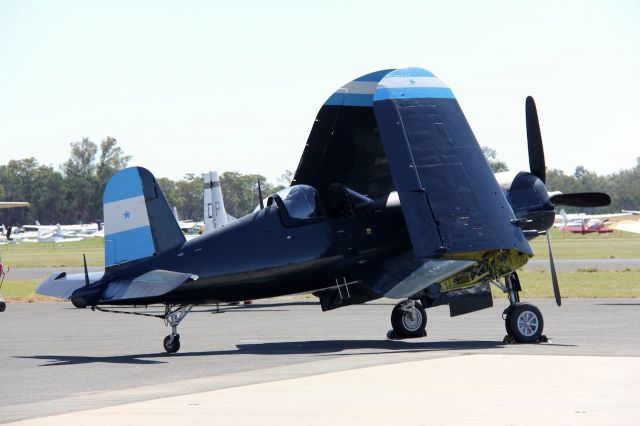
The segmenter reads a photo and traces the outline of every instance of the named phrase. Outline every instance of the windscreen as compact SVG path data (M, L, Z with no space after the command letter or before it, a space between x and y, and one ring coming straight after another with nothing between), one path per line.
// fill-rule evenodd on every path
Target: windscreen
M324 216L325 212L318 193L315 188L307 185L296 185L285 189L289 192L285 194L279 194L282 198L290 217L294 219L305 219L316 218Z

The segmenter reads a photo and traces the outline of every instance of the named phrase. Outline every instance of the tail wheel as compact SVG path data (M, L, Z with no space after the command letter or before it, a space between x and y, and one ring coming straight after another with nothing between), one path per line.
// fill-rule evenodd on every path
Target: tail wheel
M171 336L173 335L169 335L164 338L163 345L167 353L177 353L180 348L180 337L179 335Z
M507 314L505 322L505 326L508 334L512 336L519 343L532 343L538 341L542 334L544 326L543 316L540 311L536 306L525 303L514 305Z
M406 338L419 337L424 337L427 320L426 311L419 302L410 300L397 304L394 308L391 315L391 323L394 330L398 337Z

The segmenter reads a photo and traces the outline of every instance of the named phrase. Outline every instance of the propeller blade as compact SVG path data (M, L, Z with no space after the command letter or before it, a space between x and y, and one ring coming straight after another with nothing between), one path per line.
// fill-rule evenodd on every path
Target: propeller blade
M85 280L85 285L87 285L88 286L90 282L89 279L87 265L86 259L86 255L83 253L84 268Z
M557 194L550 197L551 203L556 204L577 207L600 207L609 205L611 203L611 199L609 195L605 193L595 192L585 192L581 193L577 193Z
M546 232L547 239L548 245L548 249L550 264L550 272L551 272L553 288L555 300L557 305L561 307L561 298L557 276L555 266L553 259L551 246L549 232Z
M527 137L530 169L531 173L538 177L544 183L546 180L546 169L544 151L535 101L531 96L527 96L525 105L526 119Z

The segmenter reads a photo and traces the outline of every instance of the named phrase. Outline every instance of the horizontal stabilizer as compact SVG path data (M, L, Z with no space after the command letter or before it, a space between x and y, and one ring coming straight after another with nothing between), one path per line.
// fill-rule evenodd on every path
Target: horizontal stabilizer
M116 280L109 283L104 290L100 299L100 303L113 302L137 299L142 299L156 297L164 295L174 290L182 284L188 281L196 281L198 276L187 273L183 273L164 270L153 270L131 280Z
M109 303L137 299L146 299L164 295L174 290L187 281L194 281L199 278L193 274L161 270L154 270L132 279L118 279L110 282L103 287L99 284L94 287L100 295L96 303ZM70 299L78 289L86 287L84 274L68 274L64 273L52 275L37 288L36 293L47 296ZM95 283L103 277L104 272L93 272L89 274L90 284Z
M86 285L84 274L67 274L64 272L52 275L48 278L36 289L36 293L42 295L59 298L70 299L74 291ZM99 281L103 276L105 272L91 272L88 274L90 283Z

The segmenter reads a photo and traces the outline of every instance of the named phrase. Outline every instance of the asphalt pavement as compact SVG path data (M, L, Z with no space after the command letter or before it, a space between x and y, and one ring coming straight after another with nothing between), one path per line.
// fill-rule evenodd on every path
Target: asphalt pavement
M640 323L640 301L633 299L567 299L559 309L551 300L534 300L544 314L545 332L552 342L538 345L503 345L504 324L500 317L507 303L500 300L493 308L450 319L446 306L428 310L428 337L403 341L392 341L385 338L393 303L385 300L323 313L315 302L296 299L261 302L246 306L224 307L220 313L213 307L202 307L188 316L180 326L181 351L173 356L163 352L162 339L170 331L159 319L75 309L64 303L10 304L0 316L0 421L4 422L202 392L386 365L467 355L503 355L640 357L640 337L634 325Z

